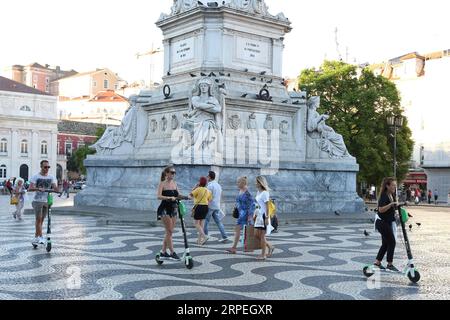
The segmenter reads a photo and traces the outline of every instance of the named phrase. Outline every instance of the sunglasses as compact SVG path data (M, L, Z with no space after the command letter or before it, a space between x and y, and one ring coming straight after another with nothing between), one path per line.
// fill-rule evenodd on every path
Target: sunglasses
M174 171L170 171L171 174L176 175L176 172Z
M43 168L46 169L50 169L52 167L48 166L44 166Z

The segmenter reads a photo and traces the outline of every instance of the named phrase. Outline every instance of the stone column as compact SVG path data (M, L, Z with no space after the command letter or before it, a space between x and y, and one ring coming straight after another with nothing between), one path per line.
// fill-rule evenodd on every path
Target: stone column
M52 132L51 135L51 139L50 146L48 146L49 150L48 149L49 154L49 158L51 169L51 175L53 175L56 179L57 161L57 132Z
M171 68L171 55L170 48L171 48L170 44L170 40L165 40L163 41L164 51L164 76L168 74L166 73L169 72Z
M7 171L8 176L11 172L12 175L16 173L16 170L18 174L19 173L18 169L20 165L19 157L20 157L19 151L20 143L18 136L18 131L17 129L13 129L11 130L10 151L10 165L8 168L8 172ZM12 167L15 166L14 168Z
M276 76L282 77L283 56L283 52L284 46L282 40L274 39L272 41L273 48L272 69L273 75Z
M39 131L34 129L33 131L32 129L32 137L30 142L28 146L28 150L29 154L31 151L31 159L30 174L36 172L38 172L40 169L39 165L41 160L40 153L40 146Z

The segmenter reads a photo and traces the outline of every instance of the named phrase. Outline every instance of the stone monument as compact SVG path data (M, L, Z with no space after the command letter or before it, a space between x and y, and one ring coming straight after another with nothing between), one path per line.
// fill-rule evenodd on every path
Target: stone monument
M156 90L144 91L130 99L131 106L120 127L108 129L94 147L98 152L84 161L88 172L87 187L75 197L75 206L102 206L155 212L159 203L156 194L162 169L171 163L177 166L177 182L182 193L187 194L198 181L199 177L207 175L209 170L215 170L223 187L225 211L231 212L237 191L236 180L239 176L248 176L254 193L254 179L259 175L265 175L269 182L280 213L287 214L347 212L352 213L363 212L364 203L356 194L356 175L359 169L355 158L349 155L342 137L326 124L329 115L320 115L316 110L321 101L316 97L306 100L306 93L287 92L282 75L282 60L284 36L291 31L291 23L283 14L271 15L264 0L232 0L217 2L204 2L185 0L174 0L170 14L162 14L156 24L162 30L164 37L164 84Z

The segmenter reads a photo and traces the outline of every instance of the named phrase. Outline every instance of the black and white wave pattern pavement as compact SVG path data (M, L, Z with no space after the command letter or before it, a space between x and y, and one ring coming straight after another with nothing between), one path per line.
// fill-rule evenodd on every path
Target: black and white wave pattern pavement
M212 241L202 248L193 244L191 249L195 264L194 270L187 270L182 263L167 263L159 267L153 258L160 249L164 232L163 228L149 228L133 226L99 226L94 218L57 216L53 218L53 250L48 254L43 247L34 250L30 243L34 233L33 216L27 216L25 223L14 222L10 216L2 215L0 219L0 299L185 299L222 299L226 300L257 299L371 299L433 298L429 292L423 292L420 285L411 285L405 276L381 274L381 289L369 289L367 282L361 271L364 264L371 262L376 254L380 241L378 236L364 237L363 231L368 225L320 225L286 226L269 238L276 247L274 257L262 262L255 259L257 253L245 253L241 251L236 255L229 255L224 251L231 245ZM177 251L181 257L183 249L181 228L177 228L174 238ZM194 229L188 229L191 244L195 242ZM212 223L213 236L216 229Z

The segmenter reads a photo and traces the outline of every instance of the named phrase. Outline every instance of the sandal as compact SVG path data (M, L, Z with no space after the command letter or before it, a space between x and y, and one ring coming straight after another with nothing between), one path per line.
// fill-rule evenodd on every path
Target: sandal
M226 249L226 252L232 254L236 254L237 253L237 249L233 248L229 248L231 249Z
M255 258L257 259L255 260L259 260L262 261L266 260L266 256L259 256Z
M275 248L273 245L269 250L267 257L271 257L272 256L275 249Z

